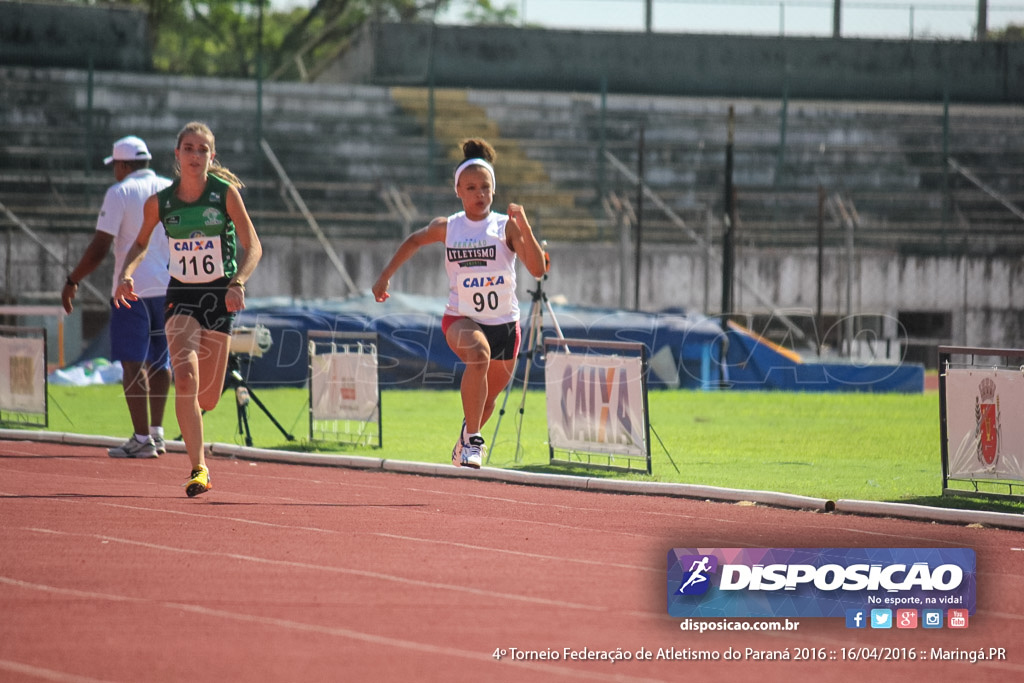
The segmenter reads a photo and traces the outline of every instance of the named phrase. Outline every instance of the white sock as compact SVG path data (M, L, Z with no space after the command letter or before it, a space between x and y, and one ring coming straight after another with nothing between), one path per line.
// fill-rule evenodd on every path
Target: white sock
M149 441L150 437L148 434L135 434L134 436L138 443L145 443Z
M158 436L162 438L164 435L164 428L161 426L151 426L149 430L151 436L157 437Z

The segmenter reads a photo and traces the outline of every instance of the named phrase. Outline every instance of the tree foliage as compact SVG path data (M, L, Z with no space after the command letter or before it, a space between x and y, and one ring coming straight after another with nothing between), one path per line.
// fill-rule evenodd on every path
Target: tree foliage
M280 44L280 54L284 57L272 66L270 73L275 77L288 76L305 80L344 51L358 30L369 20L404 22L432 21L436 15L452 4L450 0L329 0L317 0L316 4L288 29ZM490 0L461 0L467 21L476 24L506 23L515 19L515 9L496 9Z
M181 75L253 78L262 64L262 74L273 78L306 79L345 49L358 30L371 18L402 22L431 21L436 12L448 8L453 0L318 0L309 8L274 9L269 0L120 0L119 4L143 7L147 12L154 67L159 72ZM472 23L510 23L515 17L515 10L496 8L491 0L460 0L466 6L465 17ZM106 4L93 0L66 0L75 4Z
M518 17L518 12L512 4L502 8L498 7L490 0L480 0L476 2L467 3L464 14L464 19L469 23L475 25L513 25Z
M1008 24L1005 28L994 31L989 31L987 38L990 40L1001 41L1020 41L1024 40L1024 25Z

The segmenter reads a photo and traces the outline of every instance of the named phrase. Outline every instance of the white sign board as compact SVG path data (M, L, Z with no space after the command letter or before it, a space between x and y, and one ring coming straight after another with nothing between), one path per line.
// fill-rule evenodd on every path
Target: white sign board
M599 355L588 353L549 352L545 360L546 395L549 441L552 448L595 453L620 454L646 458L648 453L643 374L643 360L638 356Z
M45 393L46 387L46 378L45 341L42 337L34 338L25 338L0 336L0 410L31 413L46 414L47 410Z
M311 405L313 420L349 420L369 422L378 422L378 361L375 347L362 344L350 346L339 346L332 352L319 355L311 355Z
M948 463L948 477L954 479L969 479L1024 480L1024 400L1024 375L1018 370L990 368L954 369L946 369L946 424Z

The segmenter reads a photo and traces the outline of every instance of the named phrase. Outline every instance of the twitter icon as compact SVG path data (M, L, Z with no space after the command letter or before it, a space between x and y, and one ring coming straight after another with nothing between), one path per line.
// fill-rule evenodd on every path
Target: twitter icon
M870 614L871 618L871 627L875 629L892 629L892 611L889 609L872 609Z

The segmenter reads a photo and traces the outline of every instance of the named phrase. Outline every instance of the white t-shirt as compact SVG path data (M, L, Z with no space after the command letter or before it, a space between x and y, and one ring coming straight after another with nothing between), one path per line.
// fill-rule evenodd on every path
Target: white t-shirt
M492 325L518 321L520 312L516 291L516 254L507 246L505 229L508 216L491 211L483 221L471 221L463 211L448 217L445 244L445 265L449 280L449 297L446 307L446 314L470 318L479 324Z
M111 296L115 293L126 254L137 237L143 221L143 210L145 202L150 196L170 185L172 180L157 175L153 170L147 168L135 171L107 189L97 223L96 230L114 236L113 249L115 257L114 280L111 286ZM132 275L134 291L140 297L162 296L166 294L169 277L167 266L169 256L168 243L162 224L158 223L151 238L145 258Z

